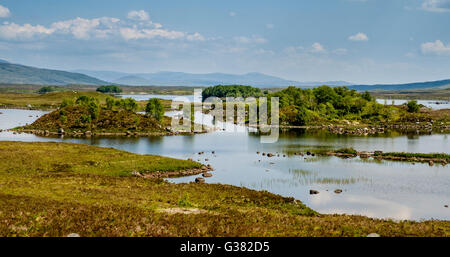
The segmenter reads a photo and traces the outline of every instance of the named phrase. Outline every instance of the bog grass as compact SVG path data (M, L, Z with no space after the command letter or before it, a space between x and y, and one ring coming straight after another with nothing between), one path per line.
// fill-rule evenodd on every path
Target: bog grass
M65 236L71 233L77 233L83 236L365 236L370 233L377 233L383 236L450 236L450 221L397 222L347 215L322 215L310 209L299 201L263 191L256 191L228 185L200 183L172 184L160 179L146 179L130 176L130 172L135 169L147 172L198 167L198 163L155 156L133 154L113 149L82 145L59 143L40 143L0 142L0 217L0 236Z

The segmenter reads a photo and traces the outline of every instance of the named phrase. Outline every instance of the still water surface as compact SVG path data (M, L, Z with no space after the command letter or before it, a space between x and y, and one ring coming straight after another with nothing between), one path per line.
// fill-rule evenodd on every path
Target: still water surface
M341 159L334 157L302 157L292 154L297 151L315 148L323 149L330 148L353 147L358 150L372 150L418 152L450 152L450 139L448 134L420 135L350 136L306 133L300 130L291 130L282 132L277 143L271 144L261 144L259 134L243 130L243 132L232 132L220 131L190 136L177 136L134 138L101 137L87 138L49 138L26 134L0 133L0 141L10 140L19 141L51 141L80 143L115 148L141 154L154 154L184 159L193 158L207 164L211 164L215 169L213 177L207 179L207 183L220 183L246 187L258 190L265 190L285 196L291 196L302 201L310 207L322 213L336 213L359 214L372 217L400 219L450 219L450 209L443 206L450 204L450 167L438 165L431 167L427 164L416 164L387 161L363 160L358 158L350 159ZM46 112L22 110L0 110L0 130L30 123ZM280 153L280 157L267 158L256 154L257 151L263 152ZM172 179L168 180L175 183L190 182L197 176ZM320 190L318 195L309 195L309 189ZM334 189L342 189L344 193L334 194ZM204 155L197 154L205 151Z

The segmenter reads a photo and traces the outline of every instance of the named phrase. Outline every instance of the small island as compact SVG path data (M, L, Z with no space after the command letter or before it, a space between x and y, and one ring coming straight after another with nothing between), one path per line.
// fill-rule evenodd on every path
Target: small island
M132 135L141 136L156 136L181 134L178 132L172 132L171 127L171 118L164 116L165 107L160 99L150 99L145 106L145 113L136 112L141 108L138 102L130 98L122 99L118 99L111 97L107 97L102 105L99 99L93 96L86 95L82 95L77 97L75 101L68 99L63 100L58 109L37 119L34 123L21 127L16 128L14 131L30 133L41 135L62 135L79 136L83 135L88 136L96 135L115 136L128 136Z

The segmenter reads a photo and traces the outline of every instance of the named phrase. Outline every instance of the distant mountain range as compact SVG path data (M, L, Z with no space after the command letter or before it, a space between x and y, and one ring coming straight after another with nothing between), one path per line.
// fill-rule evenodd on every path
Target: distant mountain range
M261 88L283 88L291 85L299 87L313 87L322 85L337 86L347 86L352 89L360 91L389 90L434 89L439 89L450 88L450 80L445 80L400 84L372 85L355 85L351 83L343 81L309 82L302 82L287 80L277 77L254 72L240 75L220 73L196 74L177 72L135 73L136 74L111 71L76 70L71 72L47 69L43 69L11 63L0 59L0 83L5 84L26 84L49 85L66 85L70 84L89 85L101 85L112 84L136 86L211 86L221 84L234 84L249 85Z
M45 69L36 68L17 64L13 64L3 60L0 60L0 83L7 84L27 84L50 85L65 85L72 84L95 85L104 85L109 83L93 77L88 76L84 74L55 70Z
M74 70L74 72L81 73L118 84L126 85L145 86L151 85L164 86L209 86L221 84L239 84L250 85L256 87L264 87L268 88L273 87L286 87L292 85L304 87L309 87L326 84L332 86L352 85L351 83L343 81L315 82L302 82L287 80L277 77L255 72L241 75L219 73L197 74L178 72L137 73L127 73L108 71Z
M420 82L400 84L388 84L366 85L355 85L348 87L359 91L363 91L386 90L401 90L424 89L441 89L450 88L450 79L446 79L448 80L443 80L424 82Z

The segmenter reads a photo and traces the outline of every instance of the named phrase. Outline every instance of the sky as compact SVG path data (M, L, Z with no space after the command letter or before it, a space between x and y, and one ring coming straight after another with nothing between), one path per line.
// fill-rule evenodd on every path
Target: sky
M119 71L133 73L172 71L195 73L212 73L216 72L239 74L258 72L298 81L347 81L360 84L401 83L446 79L450 79L450 0L272 0L231 0L223 1L201 0L76 0L0 0L0 58L15 63L45 68L68 70L82 69Z

